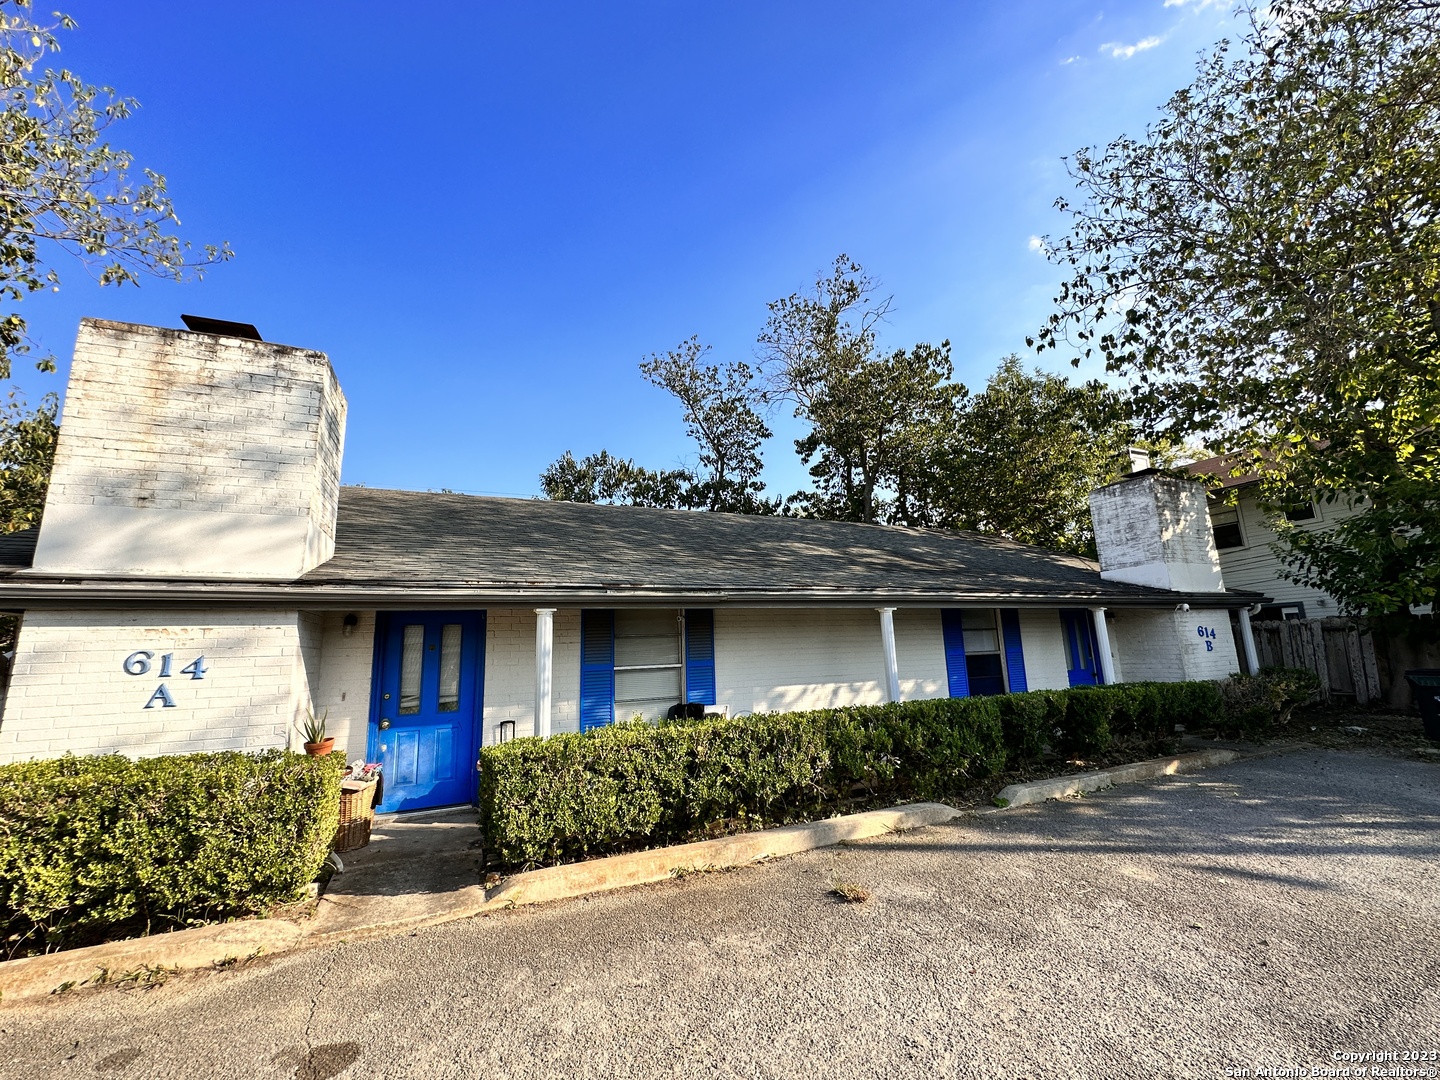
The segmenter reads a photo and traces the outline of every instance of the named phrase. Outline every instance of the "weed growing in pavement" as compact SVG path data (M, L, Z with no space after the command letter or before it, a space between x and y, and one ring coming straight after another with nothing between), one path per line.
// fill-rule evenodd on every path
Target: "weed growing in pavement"
M837 879L829 891L829 895L839 902L860 904L871 900L871 894L869 890L857 884Z

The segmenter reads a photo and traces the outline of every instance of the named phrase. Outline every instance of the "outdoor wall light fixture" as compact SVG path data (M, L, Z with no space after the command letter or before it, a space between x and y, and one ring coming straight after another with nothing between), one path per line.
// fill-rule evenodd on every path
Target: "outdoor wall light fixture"
M343 636L348 637L352 636L358 624L358 616L353 612L347 614L343 620L342 629Z

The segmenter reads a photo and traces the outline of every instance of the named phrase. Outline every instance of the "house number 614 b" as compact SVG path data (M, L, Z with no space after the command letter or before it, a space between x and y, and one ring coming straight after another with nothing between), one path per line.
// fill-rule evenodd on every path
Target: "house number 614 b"
M122 669L127 675L140 676L150 673L155 655L152 651L140 650L131 654L123 660ZM176 707L175 702L165 683L161 682L144 705L143 709L152 709L157 703L163 708ZM193 681L204 678L207 669L203 653L191 663L179 669L180 674L189 675ZM174 654L166 653L160 657L159 677L163 680L171 677Z

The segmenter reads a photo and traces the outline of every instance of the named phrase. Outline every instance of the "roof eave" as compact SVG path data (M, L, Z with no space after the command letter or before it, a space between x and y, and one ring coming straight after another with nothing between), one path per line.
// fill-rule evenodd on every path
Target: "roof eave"
M924 607L969 606L1046 608L1065 607L1163 607L1180 605L1237 608L1270 601L1264 594L1230 590L1216 593L1068 591L986 593L878 589L874 590L764 589L523 585L479 586L318 585L144 581L12 581L0 583L0 610L27 610L92 605L226 606L301 607L314 610L465 608L566 606L571 607Z

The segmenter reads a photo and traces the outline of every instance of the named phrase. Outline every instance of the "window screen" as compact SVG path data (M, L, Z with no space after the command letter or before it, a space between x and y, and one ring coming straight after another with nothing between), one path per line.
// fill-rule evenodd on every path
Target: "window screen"
M972 697L1005 693L1004 670L1001 655L1001 642L993 610L962 610L961 617L969 690Z
M615 614L615 719L628 720L638 714L647 719L663 717L672 706L682 701L682 663L680 627L676 610L633 611L617 610Z

